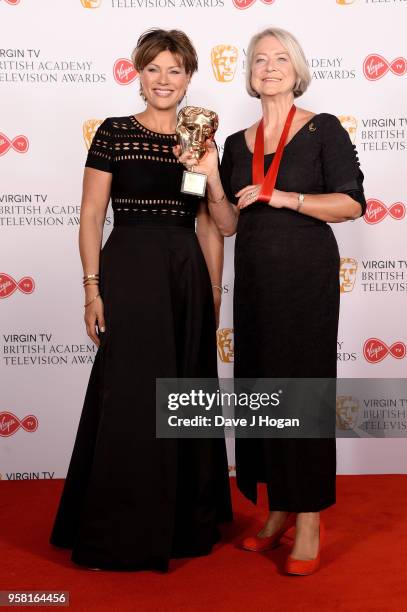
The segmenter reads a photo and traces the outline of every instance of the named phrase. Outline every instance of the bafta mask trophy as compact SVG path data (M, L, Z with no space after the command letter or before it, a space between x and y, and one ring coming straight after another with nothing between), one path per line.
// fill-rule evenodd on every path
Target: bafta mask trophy
M200 107L186 106L180 110L178 114L176 131L178 142L181 148L182 153L192 150L194 156L198 162L203 158L206 152L205 141L209 138L213 138L218 126L218 115L214 112ZM193 165L190 170L184 171L181 188L182 193L204 197L206 189L206 175L194 171Z

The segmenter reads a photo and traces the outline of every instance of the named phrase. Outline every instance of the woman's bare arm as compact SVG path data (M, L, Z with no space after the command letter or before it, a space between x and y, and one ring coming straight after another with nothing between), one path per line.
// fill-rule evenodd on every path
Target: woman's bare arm
M208 269L213 289L213 294L217 323L219 323L219 314L221 302L221 290L218 288L222 286L223 256L224 252L224 242L223 237L218 230L214 221L210 216L206 202L200 203L197 215L197 223L196 232Z
M112 177L111 173L89 168L85 168L83 183L83 191L81 207L79 237L79 246L84 275L99 273L99 262L103 230L107 207L109 202ZM105 332L105 325L103 313L103 304L100 297L94 299L99 292L98 285L87 285L85 289L85 304L90 303L85 309L85 321L87 332L90 338L99 346L100 342L97 334L96 325L101 332Z

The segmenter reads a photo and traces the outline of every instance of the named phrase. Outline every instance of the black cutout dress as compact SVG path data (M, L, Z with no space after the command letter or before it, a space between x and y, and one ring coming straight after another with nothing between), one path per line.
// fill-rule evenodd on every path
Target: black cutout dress
M224 439L155 439L155 378L217 378L216 329L210 276L195 232L197 199L180 193L183 167L171 152L176 136L149 131L132 116L106 119L98 129L89 152L86 166L113 174L111 192L114 226L100 256L100 291L104 304L106 327L92 370L66 481L50 541L57 546L72 548L72 561L85 566L116 570L168 569L170 558L207 555L219 537L218 523L232 518L225 443Z
M339 273L340 261L337 243L330 226L326 223L292 210L272 208L260 201L242 210L239 215L235 247L234 320L235 340L235 378L336 378L337 336L339 310ZM236 439L237 484L244 495L255 503L257 498L257 482L267 482L270 509L296 512L319 511L335 503L336 448L333 438L308 439ZM366 207L362 186L363 178L354 148L347 133L334 115L320 114L312 118L285 147L276 184L278 190L308 194L347 193L361 204L363 213ZM244 130L227 137L221 167L222 182L229 201L236 203L235 193L252 183L252 154L247 147ZM265 174L271 164L274 154L265 155Z

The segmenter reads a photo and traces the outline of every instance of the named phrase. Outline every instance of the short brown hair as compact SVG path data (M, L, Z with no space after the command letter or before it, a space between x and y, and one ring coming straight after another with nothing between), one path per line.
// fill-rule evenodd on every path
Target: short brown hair
M131 55L132 61L135 68L139 72L156 57L159 53L167 50L177 57L187 74L192 75L198 68L198 60L196 51L192 43L186 34L179 30L166 30L154 28L143 33L139 38L136 46Z

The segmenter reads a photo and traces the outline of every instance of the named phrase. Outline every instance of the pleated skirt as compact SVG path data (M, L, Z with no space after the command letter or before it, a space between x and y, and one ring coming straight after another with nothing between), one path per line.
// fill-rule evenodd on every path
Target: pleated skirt
M218 524L232 519L226 450L224 439L157 439L155 433L155 378L198 377L217 377L216 336L212 291L208 270L191 221L157 218L144 223L115 225L101 253L100 266L100 291L103 299L106 325L91 373L70 465L50 541L57 546L72 548L72 560L80 565L116 570L156 569L166 572L171 558L207 555L220 536Z

